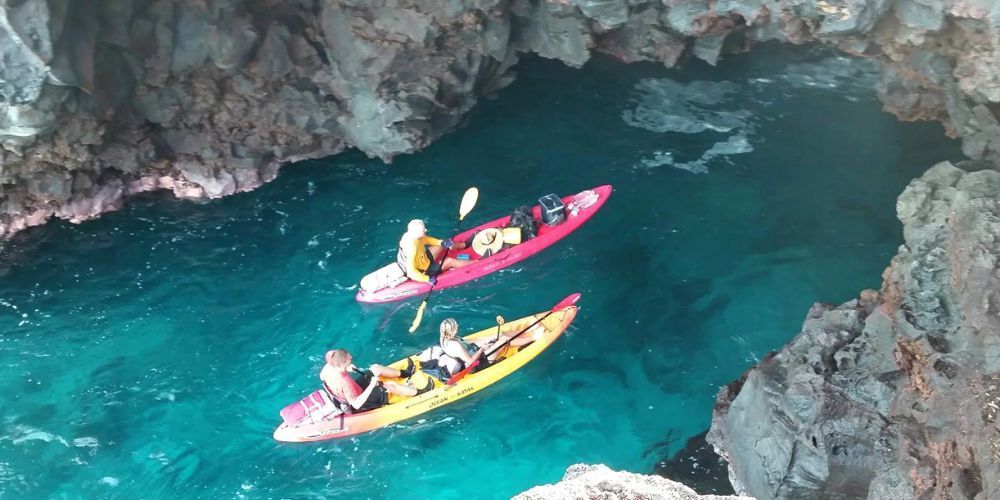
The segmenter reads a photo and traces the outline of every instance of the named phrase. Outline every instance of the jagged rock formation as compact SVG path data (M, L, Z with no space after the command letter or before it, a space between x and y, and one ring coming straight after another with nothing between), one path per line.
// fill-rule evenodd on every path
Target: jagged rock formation
M760 498L1000 498L1000 261L1000 171L990 169L968 172L942 162L911 183L897 201L897 213L904 226L905 243L886 271L881 291L865 290L857 299L836 307L818 304L809 311L802 332L784 348L720 391L708 439L729 462L731 479L736 490Z
M694 500L752 500L745 497L731 496L699 495L689 487L662 477L614 471L603 465L591 465L577 464L568 468L562 480L554 484L534 487L514 497L515 500L603 499Z
M888 107L906 119L944 120L950 131L964 137L969 156L996 160L1000 147L994 103L1000 102L997 57L1000 8L990 0L471 0L434 4L409 0L185 0L107 0L87 3L64 0L9 0L0 4L0 238L55 216L78 222L120 205L123 195L153 189L170 189L179 197L216 197L253 188L275 176L279 163L334 154L350 146L384 159L420 149L458 124L479 96L508 84L518 52L531 52L581 66L594 50L612 54L624 61L653 60L673 65L686 53L714 63L722 51L747 49L754 41L775 39L795 43L818 40L852 53L878 58L890 67L881 92Z
M509 20L497 21L478 5L443 7L441 12L423 12L414 5L321 2L117 0L94 3L63 0L6 2L0 15L0 87L1 236L54 215L78 221L117 206L125 194L160 188L171 189L180 197L216 197L254 188L275 176L279 162L335 154L350 145L386 159L398 153L419 149L452 127L474 103L476 94L498 88L515 57L508 43Z

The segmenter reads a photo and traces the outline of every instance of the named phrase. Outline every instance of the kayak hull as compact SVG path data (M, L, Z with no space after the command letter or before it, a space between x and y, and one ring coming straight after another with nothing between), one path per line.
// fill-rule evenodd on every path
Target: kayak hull
M577 306L569 306L553 312L531 331L524 334L534 337L534 341L518 350L501 361L477 372L469 374L451 386L440 384L432 390L419 396L390 399L390 404L374 410L350 415L340 414L320 422L294 426L284 423L273 432L274 440L285 442L308 442L347 437L384 427L419 415L469 396L498 381L517 370L533 359L550 345L565 331L575 318L578 311ZM518 332L545 316L549 310L506 323L503 327L503 332ZM465 337L468 340L493 337L498 332L495 326ZM402 369L406 364L406 357L388 366Z
M463 254L475 262L443 273L437 277L436 289L448 288L482 277L526 259L557 242L579 228L600 209L612 193L612 185L604 185L591 189L598 194L597 202L585 209L580 209L576 215L566 213L566 220L554 226L540 224L539 233L536 237L487 257L481 258L470 249L449 251L449 256L458 258ZM355 298L359 303L383 303L404 300L426 294L431 288L429 283L411 280L407 280L399 285L371 292L360 288ZM486 223L460 233L452 238L455 241L466 241L478 232L486 228L505 227L511 217L507 216ZM536 220L540 220L540 207L536 205L531 210ZM573 199L573 195L561 198L566 205Z

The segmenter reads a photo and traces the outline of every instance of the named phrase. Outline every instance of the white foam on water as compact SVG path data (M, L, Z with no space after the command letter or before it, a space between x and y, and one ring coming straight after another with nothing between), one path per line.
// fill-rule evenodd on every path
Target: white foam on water
M717 157L749 152L753 150L749 139L755 128L753 111L744 108L739 96L747 91L744 85L731 82L696 81L684 83L668 79L644 79L635 86L634 108L623 111L622 118L628 125L659 133L675 133L696 134L706 132L732 134L726 140L716 143L695 160L684 162L677 162L670 151L655 151L652 156L640 160L641 166L648 169L663 166L669 166L695 173L709 173L709 163Z
M688 83L683 83L668 79L644 79L635 86L635 108L623 111L622 118L628 125L656 132L699 133L707 130L720 131L728 131L746 126L746 121L750 115L746 110L733 111L726 106L718 106L728 103L733 95L741 90L739 86L731 82L696 81Z
M10 464L6 462L0 462L0 483L10 481L18 477L14 470L10 468Z
M169 462L169 458L166 453L159 451L150 453L146 456L150 459L158 462L162 465L167 465Z
M818 62L794 63L787 65L780 75L779 79L795 88L809 88L834 90L852 96L861 93L870 94L876 84L880 74L879 66L872 61L865 59L838 56L824 59Z
M355 291L358 287L358 283L353 283L349 285L344 285L336 281L332 281L331 283L334 288L338 290L345 291Z
M120 479L110 476L105 476L100 479L99 483L113 487L117 487L120 483Z
M164 391L158 393L154 398L155 400L162 401L168 401L172 402L176 401L176 396L174 392L170 391Z
M14 427L16 435L12 436L11 443L17 445L34 441L40 441L48 443L53 442L57 442L67 447L70 447L69 442L61 436L26 426L18 425Z
M676 168L697 174L707 174L709 171L704 161L702 159L686 162L679 162L671 163L670 165Z
M716 143L709 151L711 153L717 155L744 154L753 151L753 148L746 136L740 135L734 135L729 137L726 141Z
M838 93L853 101L858 100L858 96L871 96L880 74L878 65L869 60L840 56L809 62L788 64L778 77L768 78L754 77L742 82L720 81L702 81L680 82L666 78L642 80L633 87L632 108L623 111L622 119L628 125L657 133L672 133L695 134L710 132L729 135L726 139L716 142L696 159L688 161L676 161L672 152L659 150L640 160L636 167L646 169L666 166L701 174L708 173L711 166L720 159L753 151L758 118L756 113L770 105L768 89L775 85L795 89L805 88Z
M677 162L673 160L673 156L668 152L657 151L652 158L640 160L643 166L649 168L667 165L698 174L704 174L709 172L708 164L716 157L748 153L754 149L745 135L732 135L724 141L715 143L712 147L704 152L701 157L695 160L686 162Z
M97 438L91 437L83 437L79 438L75 438L72 443L76 447L99 447L99 442Z
M674 162L672 153L663 151L655 151L651 158L642 159L641 162L646 168L652 168L667 165L672 165Z

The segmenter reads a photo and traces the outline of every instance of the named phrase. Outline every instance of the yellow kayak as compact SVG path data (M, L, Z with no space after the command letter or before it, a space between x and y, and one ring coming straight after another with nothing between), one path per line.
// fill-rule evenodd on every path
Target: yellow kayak
M392 395L386 406L364 412L348 414L337 411L325 412L316 412L296 423L283 423L272 433L275 440L286 442L306 442L345 437L387 426L416 416L466 397L500 380L523 366L543 351L559 337L572 322L578 311L578 306L572 305L580 295L574 293L549 310L505 323L500 332L521 333L520 338L529 337L533 342L518 347L508 346L500 349L500 355L493 364L474 373L469 373L452 385L431 376L418 369L411 377L411 383L418 387L425 386L428 378L434 380L435 388L426 393L410 397ZM494 338L498 327L494 326L464 337L465 341ZM407 364L407 357L388 365L402 370ZM403 383L403 379L390 379Z

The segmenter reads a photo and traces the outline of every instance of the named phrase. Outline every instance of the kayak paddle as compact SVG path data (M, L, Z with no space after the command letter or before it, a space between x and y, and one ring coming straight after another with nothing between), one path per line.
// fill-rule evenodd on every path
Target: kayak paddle
M533 328L553 313L573 305L578 301L581 295L580 293L575 293L566 297L554 306L543 316L527 327L497 346L489 352L480 354L469 366L448 379L447 384L452 385L463 378L476 367L484 356L487 358L524 333Z
M465 193L460 203L458 227L460 227L463 220L474 207L478 200L479 193L477 187L470 187ZM431 284L431 287L418 308L416 315L408 331L412 333L416 331L420 324L430 296L434 289L435 284ZM441 267L450 249L443 248L442 254L439 261L439 267Z
M505 324L505 318L501 315L497 315L496 317L496 321L498 325L497 331L497 335L495 341L498 341L500 336L501 331L501 327Z

